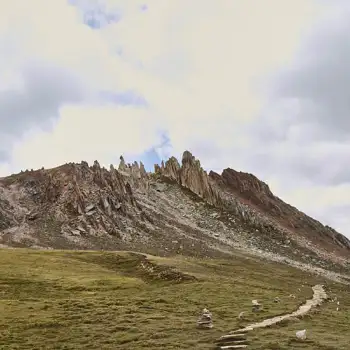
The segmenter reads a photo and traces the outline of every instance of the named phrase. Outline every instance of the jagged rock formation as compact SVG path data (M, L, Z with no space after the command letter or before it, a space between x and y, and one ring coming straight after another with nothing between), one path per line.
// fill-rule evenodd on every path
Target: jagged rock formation
M2 193L5 199L14 193L19 196L18 200L24 204L22 208L23 220L32 221L34 225L42 220L56 224L51 228L53 233L59 226L62 236L70 235L77 236L85 235L98 236L105 234L121 237L127 228L123 222L122 218L134 212L138 212L137 203L133 195L133 187L147 189L147 173L141 172L137 163L130 166L124 166L124 176L111 165L109 171L101 167L96 160L91 168L85 161L80 164L67 164L58 168L47 171L42 170L38 171L25 172L19 176L5 179ZM2 219L2 226L6 225L7 221ZM5 217L6 211L2 209L1 214Z
M160 255L177 254L195 255L204 257L228 254L234 249L248 250L253 253L273 254L325 267L335 263L345 265L350 249L350 241L334 230L312 219L273 195L268 186L252 175L225 169L221 175L211 172L207 174L192 154L186 150L183 155L181 164L173 157L159 165L155 165L155 173L147 173L142 163L126 164L122 156L117 170L112 164L108 171L96 161L90 167L86 162L66 164L53 169L28 171L0 179L0 245L57 248L102 249L122 249L137 250Z
M350 242L347 238L328 226L324 226L319 222L309 217L290 205L284 202L270 191L269 186L255 177L254 175L236 171L229 168L224 170L221 176L213 172L209 174L210 178L218 185L228 200L226 203L229 207L233 200L238 199L240 203L244 205L246 210L244 215L249 217L249 222L258 229L268 230L273 234L279 237L283 236L290 237L297 239L304 244L318 246L322 246L327 249L333 249L334 246L343 248L347 251L350 247Z
M12 208L10 202L5 199L1 199L0 197L0 230L3 230L8 228L12 226L16 223L16 221L11 210Z
M238 216L252 228L259 232L289 244L291 238L299 240L301 244L314 245L315 250L320 244L321 239L323 247L330 247L345 248L345 253L350 247L350 241L345 237L334 230L309 217L295 208L285 203L271 192L268 185L258 179L254 175L236 171L229 168L225 169L221 175L214 172L207 173L201 168L199 160L195 159L189 151L184 152L181 167L174 157L170 158L161 168L157 167L155 172L177 182L182 186L187 188L210 204L228 210Z
M194 156L189 151L185 151L182 158L182 166L180 166L176 158L172 157L161 167L163 168L156 167L155 172L160 174L172 180L174 180L182 186L187 188L200 197L204 199L209 203L213 205L220 205L220 198L218 192L215 187L211 186L208 175L202 168L199 160L196 160Z

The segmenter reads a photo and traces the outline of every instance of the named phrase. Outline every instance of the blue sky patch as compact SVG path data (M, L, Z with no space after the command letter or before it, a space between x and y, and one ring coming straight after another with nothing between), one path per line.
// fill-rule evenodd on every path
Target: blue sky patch
M140 155L139 160L140 161L143 163L147 171L154 171L154 164L160 164L161 162L161 160L154 148L152 148Z
M83 23L93 29L97 30L102 28L113 23L119 22L122 18L122 14L121 10L117 9L107 9L102 5L97 3L95 4L88 3L86 0L68 0L69 4L76 7L78 11L82 14L83 19Z
M91 10L85 11L84 16L84 23L93 29L100 29L112 23L114 23L118 22L121 18L121 14L117 12L113 13L108 13L104 11L102 10L104 9L95 9Z
M111 92L113 91L103 91L99 93L102 100L114 103L118 105L126 106L129 105L140 107L146 107L149 105L148 104L144 97L140 95L133 91Z

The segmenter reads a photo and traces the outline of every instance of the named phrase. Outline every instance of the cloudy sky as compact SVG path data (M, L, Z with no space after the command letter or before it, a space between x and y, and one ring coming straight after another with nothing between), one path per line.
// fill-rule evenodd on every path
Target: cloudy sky
M86 160L90 163L98 159L102 165L117 164L122 153L128 161L141 159L149 168L160 159L173 155L179 157L186 148L200 159L204 168L219 171L227 167L253 173L268 183L276 195L350 237L350 172L348 168L350 151L350 2L343 0L165 0L30 0L5 0L0 7L0 177L28 168L51 167L67 162Z

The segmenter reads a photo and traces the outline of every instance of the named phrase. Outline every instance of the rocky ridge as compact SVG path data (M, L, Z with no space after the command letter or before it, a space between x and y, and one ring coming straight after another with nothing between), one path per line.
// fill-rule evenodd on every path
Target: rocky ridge
M155 172L178 182L182 186L189 189L210 204L233 213L258 232L278 239L290 237L317 250L319 245L349 254L350 242L347 238L328 226L325 226L286 203L272 193L268 185L258 179L254 175L236 171L230 168L224 169L221 175L211 171L208 176L199 163L187 150L183 156L181 167L175 158L170 158L162 168L156 167Z
M225 169L221 175L203 170L199 162L190 152L184 151L181 166L174 156L160 165L156 165L154 173L147 173L142 163L126 164L122 156L117 170L111 165L109 171L96 161L90 167L86 162L66 164L53 169L23 172L0 179L0 244L7 246L25 246L41 248L95 249L126 249L161 255L182 254L206 257L230 254L235 249L293 259L306 264L314 264L320 268L332 266L346 266L350 252L350 241L336 231L307 216L273 195L268 186L253 175Z

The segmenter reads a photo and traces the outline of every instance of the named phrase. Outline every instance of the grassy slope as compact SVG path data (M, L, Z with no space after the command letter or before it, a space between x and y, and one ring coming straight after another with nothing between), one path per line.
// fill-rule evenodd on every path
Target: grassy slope
M249 259L239 256L230 260L211 260L148 258L161 267L150 273L139 266L144 260L140 255L128 253L53 251L44 251L1 249L0 254L0 349L200 349L211 349L215 339L229 331L261 319L295 310L299 304L312 296L311 285L323 281L290 267ZM350 307L350 295L346 287L328 283L328 287L339 297L341 309L335 313L336 304L325 303L318 312L301 320L270 328L252 332L249 337L252 341L250 349L349 349L350 337L350 316L345 306ZM214 326L213 330L200 330L196 328L197 316L204 306L213 312ZM294 331L305 327L310 331L308 342L301 344L294 342ZM169 266L176 266L178 270L198 278L194 281L179 281L179 274L172 273ZM264 311L257 315L250 312L251 299L259 299L264 305ZM241 322L236 317L242 311L246 311L247 319ZM279 296L283 302L279 304L273 302L274 296ZM291 293L296 294L296 299L288 298Z

